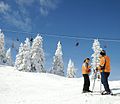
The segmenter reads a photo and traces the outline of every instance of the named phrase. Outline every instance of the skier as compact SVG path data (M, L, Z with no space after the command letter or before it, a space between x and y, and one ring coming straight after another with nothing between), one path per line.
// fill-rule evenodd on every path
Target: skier
M88 58L87 57L84 61L84 62L82 66L82 74L84 78L83 92L84 93L89 92L93 92L89 90L90 84L89 74L91 71L90 67L92 66L89 65L90 59Z
M100 53L101 57L100 55L100 64L98 68L97 66L97 70L100 70L101 76L101 81L104 87L105 91L104 91L100 94L105 95L111 94L111 90L110 92L108 81L108 78L110 74L110 59L108 55L107 57L105 50L102 50Z

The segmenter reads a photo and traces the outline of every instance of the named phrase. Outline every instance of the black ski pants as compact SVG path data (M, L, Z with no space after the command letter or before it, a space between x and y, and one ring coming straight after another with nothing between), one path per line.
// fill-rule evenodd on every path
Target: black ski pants
M89 91L90 84L89 75L87 74L83 74L84 80L83 91Z

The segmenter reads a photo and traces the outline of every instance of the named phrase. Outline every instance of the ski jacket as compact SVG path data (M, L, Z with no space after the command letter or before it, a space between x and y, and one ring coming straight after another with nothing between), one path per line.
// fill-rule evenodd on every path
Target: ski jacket
M82 74L89 74L90 72L91 65L90 67L89 64L84 62L82 66Z
M110 67L110 58L107 56L102 57L100 59L100 63L99 68L100 72L104 72L102 71L106 72L110 72L111 68Z

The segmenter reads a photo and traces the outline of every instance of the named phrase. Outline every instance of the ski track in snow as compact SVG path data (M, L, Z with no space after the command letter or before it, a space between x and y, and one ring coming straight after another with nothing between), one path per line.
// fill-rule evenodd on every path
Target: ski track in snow
M67 78L51 74L45 73L35 73L21 72L14 70L14 68L13 67L5 66L0 66L0 104L120 104L120 96L116 96L106 95L103 96L98 93L94 95L95 94L86 94L88 93L82 94L81 91L82 93L83 82L83 78L77 78L71 79L73 78ZM109 82L110 86L111 90L112 88L113 93L119 93L120 95L120 81L111 81ZM100 83L100 81L96 81L95 85L95 91L99 91ZM92 87L93 81L91 81L91 89Z

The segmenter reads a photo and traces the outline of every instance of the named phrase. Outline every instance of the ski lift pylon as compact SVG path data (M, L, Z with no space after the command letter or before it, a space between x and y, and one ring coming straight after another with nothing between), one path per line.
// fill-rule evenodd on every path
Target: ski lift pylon
M16 40L19 41L19 38L17 36Z
M14 48L14 40L13 38L11 47Z
M75 46L77 46L75 47L79 46L79 42L76 42Z

